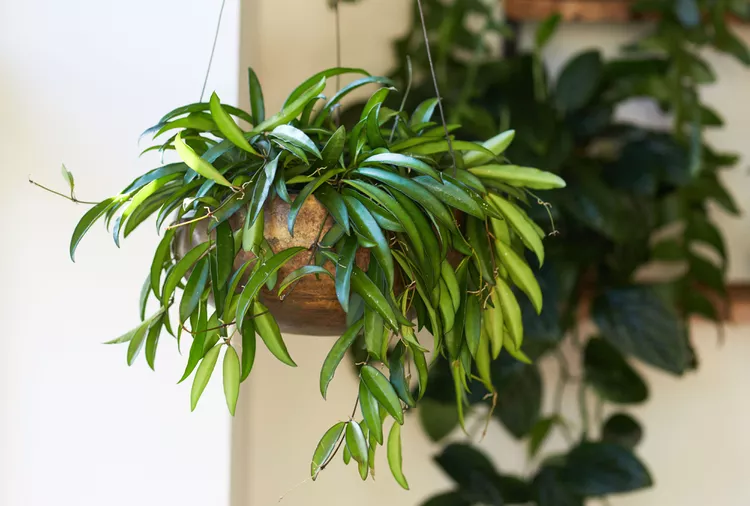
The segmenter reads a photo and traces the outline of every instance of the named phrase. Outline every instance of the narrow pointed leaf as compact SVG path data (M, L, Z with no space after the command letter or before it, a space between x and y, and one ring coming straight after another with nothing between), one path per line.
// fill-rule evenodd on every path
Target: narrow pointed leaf
M360 371L361 378L364 382L368 389L381 405L399 424L403 424L404 420L403 410L397 394L393 387L388 380L380 371L369 365L364 365Z
M218 358L221 347L221 345L216 345L208 351L199 366L192 385L191 394L191 411L194 411L200 398L212 375Z
M223 364L223 384L225 397L230 414L234 416L239 395L240 381L240 362L237 353L233 347L229 345L225 354Z
M346 353L358 335L362 328L363 324L362 320L360 320L346 330L333 346L329 352L322 366L320 376L320 390L322 396L325 400L328 387L335 374L337 368Z

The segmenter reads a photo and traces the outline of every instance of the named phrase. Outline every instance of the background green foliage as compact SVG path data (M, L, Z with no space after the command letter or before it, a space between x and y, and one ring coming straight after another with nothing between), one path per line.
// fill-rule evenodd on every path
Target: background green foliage
M687 318L696 315L718 322L722 316L717 300L725 299L726 244L706 208L712 202L729 214L738 214L737 206L719 178L719 172L736 164L737 156L713 149L704 138L705 130L724 126L720 115L700 99L700 87L717 81L705 50L727 53L744 64L750 64L750 53L724 21L729 14L748 19L747 3L655 0L638 3L633 9L658 19L650 33L625 47L617 57L607 60L596 50L583 51L568 60L556 79L547 74L540 55L560 20L552 17L539 25L532 49L518 52L514 31L497 20L494 2L424 0L426 20L440 88L452 122L465 125L455 133L462 139L482 138L511 124L517 135L506 156L515 164L537 166L562 175L569 187L554 193L538 191L539 203L530 201L529 214L547 228L550 211L559 235L545 240L548 259L538 273L546 305L538 317L527 302L524 308L525 350L536 362L529 366L503 357L492 363L492 378L499 395L493 417L527 446L533 458L550 432L560 430L569 442L569 451L539 458L539 465L524 477L511 477L497 470L475 447L449 444L435 460L455 482L455 490L432 498L428 505L510 504L567 505L583 504L584 499L650 487L652 478L633 451L643 432L639 422L623 412L601 420L603 405L614 411L646 401L649 387L629 362L631 358L678 376L697 367ZM399 63L392 74L402 82L408 81L408 55L416 77L409 100L417 102L433 93L416 6L411 31L394 44ZM446 364L436 366L420 415L429 436L438 441L456 426L449 404L451 387ZM622 121L615 111L636 97L653 102L672 127L654 128ZM637 269L656 261L677 265L679 274L658 284L635 282ZM558 359L560 376L554 392L546 393L536 363L550 354ZM561 418L562 392L576 385L581 419L568 421ZM559 345L567 339L579 351L583 375L574 381ZM594 298L587 315L599 329L595 335L581 335L577 319L587 298ZM489 404L482 386L474 381L470 398L477 408ZM543 395L554 395L554 412L544 413L541 409ZM586 399L593 391L597 409ZM502 58L495 47L504 47Z

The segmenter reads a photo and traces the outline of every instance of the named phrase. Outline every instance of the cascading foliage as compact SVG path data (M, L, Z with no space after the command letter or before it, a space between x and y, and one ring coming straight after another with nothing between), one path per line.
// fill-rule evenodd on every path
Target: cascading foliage
M93 206L80 221L70 242L71 259L83 235L101 218L112 230L116 244L155 214L157 230L164 230L140 296L141 324L110 343L127 343L127 363L132 364L144 347L147 364L153 369L159 338L164 330L179 341L186 335L191 339L183 381L193 376L190 409L194 409L222 354L224 390L230 413L234 413L240 386L252 370L258 336L277 359L294 367L275 320L258 299L263 287L279 292L293 290L295 281L307 275L331 276L350 325L333 346L321 369L320 388L323 398L341 360L357 338L363 339L368 357L359 370L359 415L335 424L325 433L314 453L311 472L315 478L342 446L345 460L354 459L364 480L373 467L376 446L386 444L390 467L399 485L409 488L401 469L400 425L404 423L404 410L415 406L428 386L428 347L449 361L459 416L473 375L494 393L489 363L504 350L518 361L529 361L522 350L523 326L517 296L527 297L538 312L542 306L541 290L523 255L527 248L543 263L545 233L526 215L527 192L565 187L561 177L532 168L513 165L502 155L514 137L509 130L481 144L446 138L444 127L431 120L438 99L424 100L411 114L382 105L394 91L389 80L358 69L335 68L316 74L296 88L276 115L265 118L262 89L252 69L249 73L251 113L221 103L215 93L207 103L194 103L171 111L146 133L162 140L145 151L175 151L181 161L156 168L135 180L120 193ZM336 223L308 250L298 247L274 252L264 237L264 205L276 196L290 204L288 227L292 232L296 216L306 199L317 198ZM337 109L346 95L366 85L378 85L352 129L337 125ZM183 227L191 229L204 220L208 223L209 237L178 259L173 254L176 232ZM322 94L329 78L343 74L362 75L328 99ZM299 253L310 256L309 264L278 281L278 270ZM358 248L370 251L369 267L364 272L354 261ZM234 261L241 248L254 254L252 259L235 270ZM244 226L233 230L228 219L244 211ZM415 333L425 328L433 340L427 344ZM388 417L394 420L386 442L383 425ZM156 301L159 310L147 316L148 301ZM416 389L410 385L412 365L416 375ZM247 132L236 119L253 125Z

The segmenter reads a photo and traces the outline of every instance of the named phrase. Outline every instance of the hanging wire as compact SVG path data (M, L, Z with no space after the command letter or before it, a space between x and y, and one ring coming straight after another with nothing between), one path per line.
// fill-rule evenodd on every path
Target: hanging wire
M429 41L424 14L423 8L421 0L417 0L418 7L427 56L436 96L440 115L446 139L453 164L454 177L456 175L457 167L456 159L445 116L437 78L432 58Z
M225 8L226 0L222 0L212 46L207 68L205 75L201 92L199 102L202 102L203 100L215 53L216 47L221 25L224 8Z

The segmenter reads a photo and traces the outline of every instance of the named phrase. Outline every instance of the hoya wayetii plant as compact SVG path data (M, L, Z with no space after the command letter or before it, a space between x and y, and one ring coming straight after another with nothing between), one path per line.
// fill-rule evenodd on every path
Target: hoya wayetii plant
M252 371L258 336L271 353L286 365L296 366L284 342L278 321L287 312L283 301L302 281L316 278L335 287L335 297L346 315L346 327L321 366L320 393L324 396L342 359L358 337L364 343L366 358L359 366L360 387L353 414L326 431L313 454L311 473L314 479L343 446L344 459L354 459L364 480L372 470L375 447L386 444L390 467L399 485L409 488L401 470L400 428L406 409L414 407L427 389L429 362L440 355L450 363L457 409L460 415L474 371L489 392L494 393L489 363L504 350L517 360L528 361L522 349L523 325L517 296L527 297L538 312L542 307L541 290L523 255L528 248L540 263L544 262L543 233L519 204L527 192L565 187L562 178L538 169L513 165L502 156L515 134L508 130L482 143L457 140L445 134L457 125L441 125L431 119L439 100L429 98L410 113L383 106L386 97L397 92L387 78L371 76L361 69L333 68L311 77L294 90L278 113L266 119L262 91L255 73L250 69L250 113L222 103L218 96L173 110L146 132L159 141L145 151L175 152L180 161L160 166L139 177L118 194L93 205L76 227L70 245L71 259L84 235L99 219L107 223L117 243L152 216L163 236L157 247L140 298L141 322L131 331L110 342L127 344L127 362L132 365L143 348L147 364L153 369L160 335L170 334L189 351L182 381L192 377L191 410L196 406L220 359L227 407L233 415L242 383ZM317 223L317 236L310 244L274 249L276 231L267 230L270 221L283 219L287 237L294 237L296 223L313 201L326 213ZM353 129L338 125L338 106L348 94L367 85L376 86ZM361 76L327 99L323 94L329 78L346 74ZM302 258L301 266L281 277L285 267ZM386 437L383 426L388 418L394 419ZM246 132L237 120L251 125ZM148 305L159 307L148 316Z

